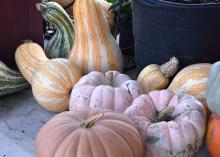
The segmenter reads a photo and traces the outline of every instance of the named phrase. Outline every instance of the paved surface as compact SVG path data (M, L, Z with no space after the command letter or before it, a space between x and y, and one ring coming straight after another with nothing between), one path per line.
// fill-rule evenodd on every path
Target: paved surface
M0 157L34 157L35 155L34 148L35 138L39 130L45 122L51 118L55 114L46 111L39 106L33 98L32 93L30 89L16 93L15 95L8 96L0 99L0 153ZM209 157L208 153L204 146L200 150L196 157Z

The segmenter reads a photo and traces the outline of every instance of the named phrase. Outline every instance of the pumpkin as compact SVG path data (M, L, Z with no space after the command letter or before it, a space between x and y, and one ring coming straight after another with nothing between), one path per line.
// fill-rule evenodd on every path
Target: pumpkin
M86 109L83 111L67 111L57 115L44 125L39 132L36 139L36 156L39 157L106 157L139 157L143 156L143 144L140 135L134 125L129 118L121 114L114 113L114 112L103 109L94 109L90 110Z
M219 74L220 70L220 62L215 62L217 63L213 64L210 70L207 85L206 92L206 96L207 104L209 108L212 112L215 112L219 117L220 115L220 88L219 86L220 78Z
M169 84L169 78L173 76L177 70L178 68L179 61L174 57L172 58L171 58L169 62L167 62L160 66L161 65L153 64L149 65L142 70L137 79L137 80L144 89L145 92L148 93L155 90L158 90L166 88Z
M137 81L131 80L129 76L120 73L116 71L110 71L104 74L100 72L94 71L82 77L73 88L70 98L70 102L69 104L70 110L74 109L79 110L83 110L86 106L86 108L91 107L89 108L101 107L113 110L117 112L123 113L126 108L130 106L133 100L141 94L143 93L143 91Z
M212 157L220 157L220 150L219 152L220 144L220 126L219 128L220 124L220 116L219 118L216 114L212 113L212 115L210 117L207 128L206 139L206 143L208 150Z
M167 90L160 90L154 91L148 94L142 95L135 99L131 106L127 108L124 114L131 118L136 125L138 129L141 134L146 147L146 157L150 156L151 157L192 157L197 151L202 143L206 127L206 114L203 105L192 96L184 93L176 94Z
M45 52L48 58L52 59L53 58L68 58L70 52L74 43L74 32L73 23L69 16L66 12L58 3L54 2L48 2L44 4L38 3L36 5L38 9L41 13L44 19L45 20L52 24L56 29L56 31L52 38L49 40L45 48Z
M99 3L97 3L93 0L75 0L74 7L73 11L75 24L75 31L76 37L75 44L70 55L70 63L78 65L84 74L86 74L92 71L96 71L105 72L109 70L113 70L122 71L122 56L121 51L115 40L112 35L106 22Z
M192 95L198 100L202 102L206 109L207 113L207 117L209 117L210 112L207 105L205 96L206 86L208 78L209 71L211 67L211 64L207 63L197 63L199 64L194 64L186 67L179 72L175 77L168 88L169 90L177 93L182 92L187 93Z
M0 60L0 96L5 96L3 95L11 94L26 88L29 87L29 84L22 75L22 74L9 68L9 67L2 62Z
M20 71L23 75L26 80L30 83L32 83L31 82L35 68L41 63L48 60L48 59L45 54L43 48L42 50L41 46L36 43L34 43L31 41L24 41L26 42L22 44L16 49L15 56L15 60L18 67Z
M36 68L35 73L32 80L32 88L33 94L38 103L44 108L50 111L57 112L63 111L67 109L68 109L69 99L70 93L74 85L79 79L81 77L81 73L78 67L69 64L68 60L63 58L59 58L55 59L52 59L43 63L39 66Z
M108 23L110 30L113 31L115 23L114 24L114 20L115 14L111 11L109 11L109 9L112 4L108 2L105 0L95 0L95 2L100 3L100 6ZM51 1L56 2L60 4L62 7L66 7L68 6L70 7L66 9L67 13L72 16L73 16L73 5L69 5L73 2L75 1L73 0L48 0Z

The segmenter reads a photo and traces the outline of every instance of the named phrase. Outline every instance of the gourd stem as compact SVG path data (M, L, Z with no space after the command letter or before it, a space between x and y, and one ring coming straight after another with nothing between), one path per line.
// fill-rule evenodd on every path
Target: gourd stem
M101 114L98 114L94 116L89 118L82 122L80 126L83 128L88 128L92 127L95 123L97 121L104 117L104 113L99 113Z
M157 121L160 122L161 121L165 121L169 119L171 115L174 111L175 110L173 106L169 106L160 111L157 117Z
M112 86L113 84L113 72L110 72L106 74L106 85Z
M173 57L170 59L171 60L165 63L160 66L160 70L165 76L166 77L168 78L173 76L176 72L177 71L179 66L179 62L177 58Z
M22 40L21 42L22 44L27 43L33 43L33 41L28 39L26 40Z

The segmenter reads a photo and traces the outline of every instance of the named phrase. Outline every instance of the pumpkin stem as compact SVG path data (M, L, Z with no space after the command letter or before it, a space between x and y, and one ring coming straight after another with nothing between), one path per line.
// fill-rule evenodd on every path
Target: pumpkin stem
M104 113L99 113L101 114L98 114L94 116L89 118L82 122L80 126L83 128L88 128L92 127L95 123L97 121L104 117Z
M110 72L106 74L106 85L112 86L113 84L113 72Z
M29 39L25 40L22 40L21 42L22 44L27 43L33 43L33 41Z
M163 121L169 120L171 115L174 111L175 110L173 106L168 106L162 110L158 113L157 120L158 122Z
M177 58L173 57L170 59L171 60L165 63L160 66L160 70L165 76L166 77L168 78L173 76L176 72L177 71L179 66L179 62Z

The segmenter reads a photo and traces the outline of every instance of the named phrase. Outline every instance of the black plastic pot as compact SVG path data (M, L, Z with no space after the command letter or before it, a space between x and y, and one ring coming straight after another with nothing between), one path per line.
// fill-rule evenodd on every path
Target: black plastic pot
M133 0L133 28L135 43L135 56L138 72L147 65L152 63L161 64L170 59L170 57L175 56L179 59L181 68L190 64L205 62L214 62L220 59L220 3L212 4L183 4L164 1L156 0Z

